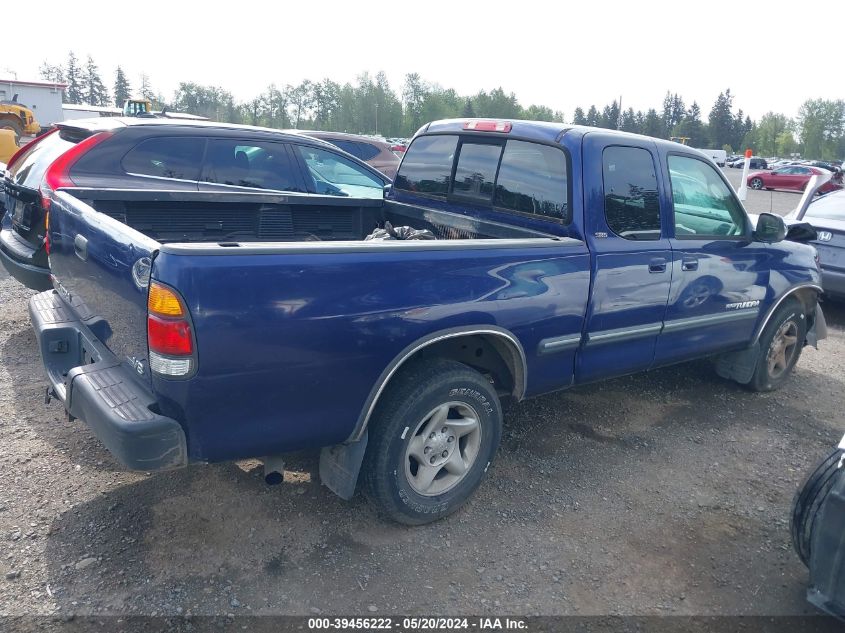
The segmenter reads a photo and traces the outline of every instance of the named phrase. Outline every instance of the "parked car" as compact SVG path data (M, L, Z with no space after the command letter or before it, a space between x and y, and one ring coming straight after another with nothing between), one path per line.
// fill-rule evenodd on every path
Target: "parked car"
M67 178L58 184L64 186L232 192L261 190L316 193L328 195L381 197L380 188L390 182L388 178L363 162L340 151L333 145L299 134L285 134L275 130L205 122L132 117L77 120L60 124L55 130L30 143L10 161L3 183L5 194L0 200L5 209L0 230L0 259L11 275L28 287L41 290L51 288L45 240L44 194L40 191L44 174L53 161L60 159L67 167ZM208 220L209 230L222 240L232 239L251 227L240 224L235 209L230 217ZM158 239L180 239L179 225L172 224ZM262 223L262 232L269 237L284 227ZM312 227L285 226L294 231L321 232L318 224Z
M835 172L840 171L839 165L830 162L824 161L812 161L808 162L809 166L823 169L827 169L828 171Z
M702 357L712 357L718 374L757 391L774 390L787 380L804 347L824 337L824 320L818 304L821 280L813 247L783 240L786 225L778 215L760 214L755 230L723 173L698 151L644 136L553 123L470 119L428 123L411 142L394 183L384 199L365 196L310 195L211 188L177 191L72 187L77 169L109 169L105 157L122 155L130 145L118 133L92 141L47 168L41 193L50 208L47 241L55 289L33 295L30 312L50 384L48 393L89 426L124 465L144 471L262 456L268 479L278 481L278 457L288 451L321 447L320 480L344 498L352 497L358 483L383 515L407 524L423 524L453 513L478 487L493 460L502 433L502 399L519 400L563 388ZM323 194L345 187L337 172L326 171Z
M771 171L750 173L747 179L747 185L753 189L777 189L803 191L812 177L825 173L822 169L817 167L797 166L788 166ZM825 193L842 188L841 178L833 179L826 183L819 189L819 193Z
M721 167L725 167L727 160L727 154L725 150L717 149L702 149L698 151L700 151L710 158L715 163Z
M826 294L841 299L845 299L845 190L839 190L812 200L802 220L810 223L818 235L811 243L818 251L822 275L822 284ZM787 223L797 221L797 210L786 217Z
M809 587L807 591L807 600L819 609L845 621L845 542L842 537L845 532L845 444L844 436L837 448L820 461L808 475L796 494L792 505L791 531L793 546L800 559L809 569Z
M750 159L749 168L752 169L768 169L768 165L765 159L757 157L753 157ZM729 167L736 168L743 168L745 159L743 156L741 159L732 162L728 164Z
M395 176L400 160L394 152L392 145L384 141L365 136L343 133L316 131L302 132L307 135L333 144L346 152L367 163L387 176L392 180Z

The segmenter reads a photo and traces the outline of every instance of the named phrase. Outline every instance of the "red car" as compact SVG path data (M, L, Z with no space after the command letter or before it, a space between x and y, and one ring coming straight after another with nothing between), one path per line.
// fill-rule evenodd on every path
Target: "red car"
M756 172L749 175L746 182L750 188L759 190L764 188L769 190L776 189L803 191L812 176L828 173L822 168L799 165L790 165L768 172ZM841 172L821 187L818 193L825 193L842 188Z
M383 141L366 136L335 132L313 131L304 131L303 134L326 141L336 146L368 164L378 170L392 180L395 176L401 159L396 155L389 144Z

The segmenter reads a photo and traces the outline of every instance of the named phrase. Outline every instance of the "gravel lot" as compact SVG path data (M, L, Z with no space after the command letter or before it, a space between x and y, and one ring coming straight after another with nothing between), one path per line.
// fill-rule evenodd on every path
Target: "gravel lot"
M504 613L517 614L813 614L804 597L808 574L791 549L788 522L791 498L806 470L838 441L842 432L845 305L825 304L831 335L819 351L807 348L789 385L778 393L757 395L716 377L706 362L692 363L547 396L510 407L498 459L478 493L461 512L435 525L409 529L381 522L360 496L345 504L316 482L316 454L295 455L283 485L266 487L257 462L201 466L155 475L124 472L81 421L67 422L60 404L43 405L45 379L25 305L31 292L0 272L0 537L0 614L392 614ZM799 195L751 191L747 206L752 212L771 199L781 209L796 205Z

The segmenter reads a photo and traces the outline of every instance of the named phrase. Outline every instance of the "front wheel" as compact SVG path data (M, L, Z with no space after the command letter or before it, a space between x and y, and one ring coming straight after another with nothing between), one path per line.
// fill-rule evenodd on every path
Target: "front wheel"
M799 358L806 338L807 320L800 302L788 300L774 312L760 339L760 349L755 370L748 387L755 391L771 391L780 387L787 379Z
M762 189L764 185L762 179L758 178L754 178L750 181L750 185L752 189L758 190Z
M469 498L479 485L493 458L501 437L502 413L498 397L490 381L473 369L455 361L437 359L418 362L403 372L391 386L378 406L369 427L369 439L364 466L364 491L380 513L400 523L414 525L429 523L453 513Z

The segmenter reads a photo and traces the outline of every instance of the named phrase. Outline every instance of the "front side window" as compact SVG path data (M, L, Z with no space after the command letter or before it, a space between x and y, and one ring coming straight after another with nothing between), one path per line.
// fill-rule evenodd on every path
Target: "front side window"
M502 158L496 183L495 206L509 210L541 216L551 219L569 221L568 210L567 166L566 157L562 150L552 147L528 142L511 140L507 142Z
M290 191L300 191L297 181L295 168L291 160L285 144L281 143L232 139L211 139L206 157L203 180L210 183L267 190Z
M461 145L458 161L456 168L453 189L453 194L483 202L488 202L492 200L497 168L503 147L499 144L485 144L473 143L464 141Z
M299 152L308 170L308 174L312 179L314 192L322 195L345 196L360 198L383 198L384 182L366 169L336 153L321 148L299 145L294 145L295 149Z
M442 198L447 197L451 180L451 172L459 138L455 135L434 135L416 138L407 149L394 183L395 189Z
M739 203L729 188L710 165L703 161L686 156L670 155L668 161L673 200L675 231L676 237L682 239L714 238L742 236L745 232L745 215Z
M608 226L616 235L631 240L655 240L661 237L660 212L657 179L651 152L641 148L620 146L610 146L603 150L603 174L605 215Z
M141 142L128 152L123 158L121 163L123 168L127 173L174 179L195 181L199 179L201 163L205 146L205 139L197 137L154 137Z

